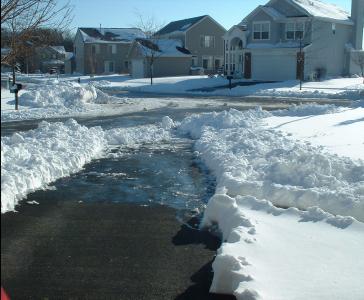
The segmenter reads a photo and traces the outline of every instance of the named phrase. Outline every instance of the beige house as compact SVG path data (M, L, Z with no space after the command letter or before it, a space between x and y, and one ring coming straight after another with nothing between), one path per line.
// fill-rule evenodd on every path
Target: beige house
M192 56L189 50L185 49L180 40L164 39L136 39L131 46L128 56L131 65L130 68L130 73L133 78L140 78L151 77L151 73L155 77L180 76L189 75L191 64L191 58Z
M197 17L175 21L168 24L157 32L156 34L159 38L168 39L172 39L181 41L183 47L188 49L191 53L192 57L192 62L191 66L195 68L201 67L207 72L215 71L223 66L224 57L223 36L226 32L225 28L208 15L207 15Z
M75 72L82 74L101 74L124 73L129 73L129 63L127 57L128 52L131 45L136 38L145 38L145 34L138 28L78 28L75 39L74 44L75 68Z

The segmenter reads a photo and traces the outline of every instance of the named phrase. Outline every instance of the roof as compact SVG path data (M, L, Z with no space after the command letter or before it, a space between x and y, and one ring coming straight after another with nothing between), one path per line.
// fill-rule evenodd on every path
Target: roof
M82 38L85 43L111 43L109 42L118 43L129 43L133 42L137 38L144 38L146 37L142 30L138 28L79 28L80 32L81 32Z
M66 52L65 47L63 46L50 46L50 48L51 48L55 51L61 54L65 54Z
M353 23L350 17L350 14L341 8L333 4L326 3L322 1L318 0L286 0L287 4L290 3L303 14L301 16L313 17L316 18L329 21L334 21L338 22L352 25ZM263 11L272 17L273 20L278 21L286 22L288 18L292 17L289 15L285 15L284 12L280 12L271 5L278 0L271 0L265 5L260 5L247 16L243 20L240 24L244 24L250 18L260 11Z
M289 0L297 5L302 9L309 15L314 17L332 20L337 20L347 22L351 24L353 23L350 17L350 14L341 8L333 4L326 3L318 0Z
M171 33L174 32L185 32L192 26L200 21L204 18L208 16L209 15L202 15L204 16L199 16L197 17L180 20L171 22L161 29L155 34L160 35Z
M141 50L142 55L148 57L153 55L160 57L190 57L191 53L187 49L183 48L181 41L177 40L167 39L159 39L154 41L147 39L137 39L138 46Z

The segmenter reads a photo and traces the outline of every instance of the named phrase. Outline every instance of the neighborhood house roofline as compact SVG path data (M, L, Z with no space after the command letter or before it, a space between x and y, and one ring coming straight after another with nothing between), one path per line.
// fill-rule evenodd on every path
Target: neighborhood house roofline
M193 28L207 18L211 20L213 22L223 30L226 31L226 29L209 15L203 15L205 16L200 16L198 17L180 20L171 22L164 27L155 34L157 35L161 35L173 33L177 32L181 32L185 33Z
M157 57L191 57L190 51L182 47L181 41L177 40L167 39L161 39L154 41L147 39L136 39L133 44L129 51L128 57L131 57L134 49L140 49L139 54L144 57L149 57L153 55Z
M141 29L137 28L82 28L82 27L77 30L81 35L83 43L130 43L137 38L145 38L145 34L143 33Z
M306 18L308 17L330 22L339 23L349 25L353 25L354 23L350 18L348 13L343 11L339 7L321 2L316 0L271 0L265 5L260 5L244 18L238 25L245 24L252 18L257 14L262 11L269 15L274 20L278 22L286 22L291 20L295 18ZM301 14L294 16L286 16L279 12L274 8L269 6L272 2L273 3L277 1L285 1L290 4L298 10ZM302 7L306 1L313 4L310 12ZM325 7L330 10L327 12L327 16L320 15ZM337 13L336 15L332 12L336 9ZM317 13L314 12L317 7ZM321 7L317 6L321 4Z

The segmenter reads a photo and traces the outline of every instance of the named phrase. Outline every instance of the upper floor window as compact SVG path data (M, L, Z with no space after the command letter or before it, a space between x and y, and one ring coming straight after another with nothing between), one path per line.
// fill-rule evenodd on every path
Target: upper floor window
M96 45L92 45L92 54L98 54L100 50L100 48L98 44L94 44Z
M303 38L304 36L304 22L292 22L286 24L286 39L289 40L298 40Z
M109 45L109 52L113 54L116 54L117 52L117 45L115 44L111 44L113 45Z
M205 35L207 36L201 36L201 47L204 48L214 48L215 46L215 36Z
M253 40L269 40L270 38L270 22L268 21L264 21L266 22L253 22Z

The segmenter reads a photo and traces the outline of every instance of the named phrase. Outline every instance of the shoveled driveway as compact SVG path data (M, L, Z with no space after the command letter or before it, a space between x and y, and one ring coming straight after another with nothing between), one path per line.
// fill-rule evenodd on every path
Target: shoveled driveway
M192 228L177 222L175 210L164 206L140 206L128 204L106 203L81 203L69 201L41 201L40 205L21 204L18 213L7 213L1 216L1 283L12 299L191 299L236 299L230 296L209 295L208 291L212 280L211 263L220 240L208 233L192 229L197 226L191 219Z

